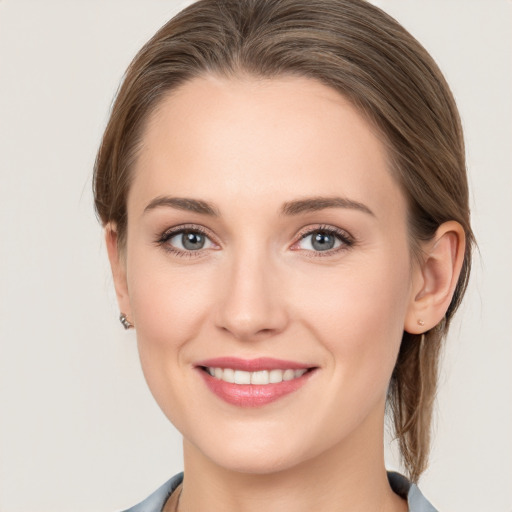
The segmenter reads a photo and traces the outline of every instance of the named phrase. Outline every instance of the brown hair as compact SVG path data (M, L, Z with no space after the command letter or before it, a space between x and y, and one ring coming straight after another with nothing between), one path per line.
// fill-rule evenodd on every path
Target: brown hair
M292 75L313 78L340 92L377 126L387 146L392 169L408 200L411 246L415 255L420 258L418 241L431 239L439 226L445 221L456 220L463 226L467 240L463 267L452 301L441 324L425 334L425 338L405 332L389 388L388 403L406 471L415 482L427 465L433 405L437 382L437 368L441 345L452 317L460 303L469 277L473 236L470 225L463 136L458 112L450 90L435 62L421 45L396 21L379 9L361 0L202 0L185 9L163 26L139 52L129 67L117 96L95 163L94 178L95 205L102 223L112 222L116 225L119 243L124 245L126 233L126 199L130 184L132 165L136 157L145 121L165 94L197 76L213 73L224 76L247 75L264 78Z

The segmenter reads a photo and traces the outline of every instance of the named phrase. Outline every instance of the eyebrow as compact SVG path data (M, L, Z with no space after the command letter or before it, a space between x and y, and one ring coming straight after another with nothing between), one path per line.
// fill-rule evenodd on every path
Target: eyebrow
M343 208L357 210L368 214L374 216L374 213L364 204L347 198L339 197L319 197L311 197L285 202L282 207L281 211L281 215L292 216L308 212L317 211L329 208ZM160 207L170 207L178 209L216 217L220 216L220 212L213 204L206 201L197 199L166 196L159 196L151 201L144 209L144 213Z
M220 215L218 209L210 203L206 201L196 199L165 196L159 196L151 201L144 209L144 213L160 207L171 207L177 209L183 210L216 217Z
M321 210L329 208L343 208L356 210L375 216L375 214L364 204L347 198L339 197L311 197L292 201L284 203L281 213L283 215L291 216L303 213Z

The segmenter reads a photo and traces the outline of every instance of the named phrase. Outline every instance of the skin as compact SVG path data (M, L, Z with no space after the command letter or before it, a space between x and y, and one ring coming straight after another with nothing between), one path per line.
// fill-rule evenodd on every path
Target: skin
M269 80L233 79L206 76L187 83L164 99L148 121L127 202L128 226L126 246L119 252L114 224L107 226L106 237L120 308L136 326L141 363L148 384L161 409L184 436L185 482L179 508L185 511L327 511L407 511L406 502L394 494L387 483L383 454L383 423L387 387L395 363L403 331L422 332L438 324L448 307L462 262L464 234L455 221L441 225L434 240L423 244L424 258L419 265L409 250L406 200L389 170L385 149L379 135L342 95L315 81L298 77ZM203 359L226 356L243 358L270 357L306 363L317 370L300 390L263 407L245 409L223 402L208 389L194 365ZM181 235L160 243L164 231L182 225L203 227L209 237L203 249L184 256L168 251L180 247ZM283 204L311 197L342 198L362 206L330 207L283 216ZM351 243L340 241L331 251L317 251L303 232L321 228L337 228ZM165 205L147 207L163 196L195 199L209 202L219 214L214 216Z

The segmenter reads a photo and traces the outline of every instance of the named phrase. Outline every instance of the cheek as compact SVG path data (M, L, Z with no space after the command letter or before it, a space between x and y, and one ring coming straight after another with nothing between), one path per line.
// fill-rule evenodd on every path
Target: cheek
M129 233L127 251L127 276L131 310L139 334L156 344L162 341L165 345L172 344L176 340L186 338L191 335L190 331L196 322L196 317L203 311L201 305L205 300L207 280L204 275L204 266L192 260L178 261L175 256L166 253L164 249L148 240L147 227L134 225Z
M163 412L174 426L183 433L193 431L194 421L190 419L190 397L195 395L189 379L190 367L189 347L194 345L194 340L206 338L201 331L209 304L212 300L211 293L208 287L209 280L197 273L193 267L174 269L167 265L141 258L139 265L134 258L134 270L129 279L132 284L130 296L133 317L136 327L138 349L142 371L150 391Z
M178 267L170 265L162 255L155 255L153 251L146 251L134 249L128 262L127 274L131 308L133 320L136 326L138 346L142 368L150 389L159 403L170 399L169 393L172 393L173 386L169 386L169 382L179 378L177 371L184 369L184 349L190 341L199 337L209 305L212 301L211 280L194 265Z
M300 301L302 305L300 316L307 322L309 328L322 343L330 355L332 367L339 377L356 386L373 386L377 381L384 392L395 363L403 333L404 323L409 301L410 289L409 260L405 257L399 263L391 255L387 260L383 258L355 266L340 267L322 275L317 275L306 284L302 281L295 291L294 297L303 297Z
M197 279L187 279L186 274L154 271L138 281L130 292L132 310L138 333L149 339L156 344L173 345L180 340L185 340L194 336L198 324L198 320L204 308L201 304L206 302L206 295L203 282L201 291Z

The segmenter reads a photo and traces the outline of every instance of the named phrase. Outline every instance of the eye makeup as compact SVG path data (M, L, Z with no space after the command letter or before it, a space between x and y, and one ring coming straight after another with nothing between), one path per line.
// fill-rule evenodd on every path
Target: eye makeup
M355 244L354 237L344 230L331 225L322 224L302 228L296 236L297 240L290 246L290 250L299 251L308 257L329 257L351 249ZM167 229L157 236L155 244L174 256L188 258L205 256L207 251L220 249L220 244L216 243L209 230L198 224L184 224ZM300 245L307 245L306 240L312 236L309 247L305 248ZM181 239L171 242L181 235Z
M299 240L292 245L291 250L302 251L308 257L329 257L349 249L355 245L354 237L344 230L334 226L322 224L315 227L309 226L302 229L298 234ZM309 237L313 237L310 243L311 249L306 249L299 247L300 243ZM321 245L328 246L321 249ZM330 243L334 244L330 248ZM315 250L315 244L318 250Z
M219 248L218 244L212 241L212 237L209 232L203 226L195 224L186 224L167 229L159 235L156 241L156 245L162 248L169 253L179 257L197 257L204 256L206 251ZM181 234L181 244L183 248L175 247L170 241ZM186 245L191 245L198 244L197 239L203 239L204 243L201 247L187 249ZM206 244L208 247L204 247Z

